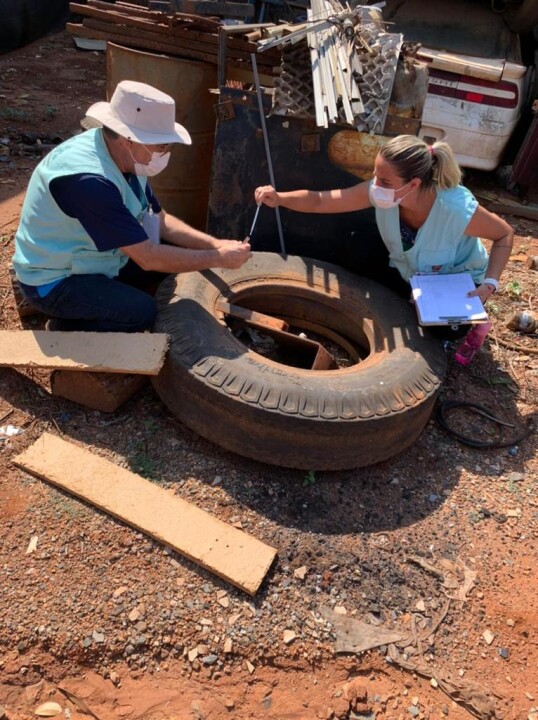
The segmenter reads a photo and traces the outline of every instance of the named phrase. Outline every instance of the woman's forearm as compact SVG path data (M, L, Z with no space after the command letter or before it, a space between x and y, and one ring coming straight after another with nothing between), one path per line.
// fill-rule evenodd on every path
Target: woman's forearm
M495 241L494 240L490 251L489 260L486 272L486 277L495 278L493 279L499 280L504 269L510 257L513 244L513 232L508 233Z

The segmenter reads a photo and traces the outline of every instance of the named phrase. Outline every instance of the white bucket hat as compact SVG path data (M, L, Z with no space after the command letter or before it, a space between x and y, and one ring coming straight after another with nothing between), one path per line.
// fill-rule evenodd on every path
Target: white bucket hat
M81 122L86 128L100 124L109 128L123 137L142 144L155 144L176 143L191 144L191 138L187 130L181 125L175 122L175 103L172 97L147 84L128 80L119 82L109 102L98 102L91 106L86 113L86 119Z

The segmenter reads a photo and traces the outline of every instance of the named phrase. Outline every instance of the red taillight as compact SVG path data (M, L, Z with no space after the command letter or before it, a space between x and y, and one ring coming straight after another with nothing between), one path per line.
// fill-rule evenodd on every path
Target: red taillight
M438 70L430 69L428 90L429 94L460 99L465 101L510 109L517 108L519 100L519 89L516 84L506 81L495 82Z

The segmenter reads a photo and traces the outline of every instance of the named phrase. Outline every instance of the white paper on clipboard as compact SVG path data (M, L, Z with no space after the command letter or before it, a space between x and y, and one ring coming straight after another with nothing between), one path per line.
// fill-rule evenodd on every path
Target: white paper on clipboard
M469 273L458 273L454 274L434 274L414 275L410 280L413 297L421 325L447 325L486 322L488 317L481 300L478 296L468 297L468 292L475 289L474 281Z

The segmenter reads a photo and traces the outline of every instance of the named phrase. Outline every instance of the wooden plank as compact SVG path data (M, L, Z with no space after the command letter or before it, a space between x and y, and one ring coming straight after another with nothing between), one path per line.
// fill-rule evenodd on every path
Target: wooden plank
M112 4L103 0L88 0L88 6L99 8L110 11L112 10L128 14L132 17L162 18L164 14L160 11L150 10L145 7L122 2L116 2Z
M36 442L14 460L16 465L95 506L164 544L213 573L252 595L256 593L276 555L276 550L257 539L215 518L208 513L177 497L147 480L89 451L49 433L44 433Z
M255 13L254 5L248 3L234 2L229 2L226 0L176 0L176 7L180 12L184 12L203 15L217 15L232 18L236 18L241 17L246 18L253 17Z
M171 38L173 42L168 42L168 36L162 35L158 33L132 32L127 28L110 24L110 30L101 30L81 24L67 23L66 30L76 36L99 39L116 43L124 46L153 51L158 53L197 60L217 65L217 46L206 46L202 49L199 43L185 43L181 40L175 40ZM250 54L234 50L229 55L227 61L228 65L236 65L244 68L246 62L250 70ZM273 65L263 64L263 70L266 75L273 76ZM267 64L273 61L271 57L263 57ZM97 22L87 20L84 22Z
M209 53L218 53L218 35L207 32L202 32L181 27L172 27L150 23L144 20L135 20L134 24L124 23L122 19L111 23L106 20L91 18L85 18L83 22L84 26L106 32L110 31L135 38L141 37L141 33L131 29L131 26L143 31L143 36L151 40L159 41L162 35L163 42L183 48L199 49ZM249 60L251 52L256 52L256 44L237 38L229 38L226 46L231 50L230 54L234 57ZM265 63L269 63L269 53L264 59ZM275 57L273 52L270 57Z
M167 334L137 333L61 332L35 331L6 331L0 331L0 366L19 367L34 367L56 369L62 368L80 371L130 373L148 375L157 375L163 365L168 345L168 338Z
M467 56L465 58L429 48L421 47L417 54L418 59L426 62L430 68L438 69L452 72L456 72L466 76L471 76L496 82L500 81L502 74L504 65L504 61Z
M523 204L508 200L499 200L488 204L488 210L494 213L510 214L535 221L538 221L538 204Z
M224 314L229 316L247 321L262 327L270 327L280 330L287 331L289 327L287 322L279 318L254 311L237 305L231 304L221 300L217 305L217 309Z
M207 62L211 64L216 64L216 55L200 52L186 48L184 49L178 45L173 45L166 42L160 38L157 40L149 40L141 33L135 37L120 34L116 32L106 32L86 27L82 25L71 23L66 23L66 30L74 35L109 41L122 45L139 49L150 50L155 52Z

